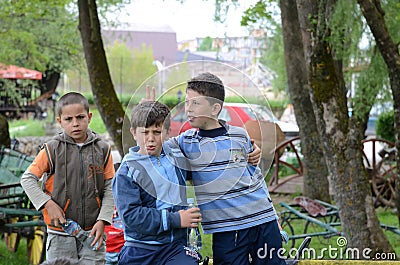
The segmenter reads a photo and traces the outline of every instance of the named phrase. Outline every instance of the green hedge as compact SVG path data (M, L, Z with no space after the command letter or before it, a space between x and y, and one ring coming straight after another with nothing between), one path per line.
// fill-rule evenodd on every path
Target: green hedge
M234 96L230 96L225 99L226 102L239 103L251 103L263 105L267 105L265 99L253 98L248 97L244 99L242 97ZM286 98L285 100L279 100L271 99L267 101L274 112L283 110L289 102ZM175 107L179 103L178 98L174 95L165 95L159 100L171 108ZM124 107L128 105L131 100L134 102L139 102L143 96L140 95L135 95L133 99L132 99L132 95L128 94L123 94L119 100ZM91 93L82 93L88 100L91 105L95 105L93 94ZM182 97L181 101L184 99Z
M394 143L395 142L394 123L394 111L388 111L390 112L385 112L380 115L376 123L376 133L379 137L392 142Z

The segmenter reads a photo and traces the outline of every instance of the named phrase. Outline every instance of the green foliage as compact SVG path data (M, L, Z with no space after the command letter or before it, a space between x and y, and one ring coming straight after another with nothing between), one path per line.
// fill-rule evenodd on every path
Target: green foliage
M201 43L199 49L198 47L198 51L211 51L216 49L213 49L213 39L210 37L208 36L204 38Z
M115 40L114 44L106 47L106 52L108 64L110 70L111 78L113 81L114 86L116 91L119 91L121 96L124 86L131 87L135 81L135 76L133 76L131 72L133 68L133 61L134 63L133 53L125 43L121 43Z
M353 107L353 112L354 116L360 117L367 116L371 109L371 108L377 100L376 101L377 94L384 99L390 97L390 89L388 85L388 81L386 67L380 53L376 53L371 56L371 61L369 65L365 70L354 76L354 74L348 73L348 82L350 82L352 78L357 86L352 99L351 103Z
M214 20L222 23L223 22L224 22L227 17L228 12L230 7L233 6L233 7L237 7L238 3L238 0L215 0L215 7Z
M287 80L285 63L284 50L283 40L282 29L281 25L275 24L276 32L266 40L266 48L264 52L262 57L260 58L260 62L273 72L274 77L271 83L274 92L282 92L287 90Z
M376 132L379 137L385 139L394 143L395 142L394 121L394 111L388 111L390 112L385 112L380 115L376 123Z
M364 59L365 54L361 52L359 46L363 33L369 31L368 26L363 23L362 14L358 7L357 3L354 1L341 0L336 2L330 21L329 27L331 28L330 35L327 40L329 41L335 51L334 54L337 58L344 60L344 65L348 65L350 60L356 60L356 61Z
M247 9L242 17L241 24L243 26L250 26L250 25L266 21L270 21L272 20L272 16L268 3L265 3L268 1L258 1L255 5Z
M135 48L133 50L133 67L130 74L134 77L134 81L131 88L135 89L139 87L146 79L156 73L157 69L155 65L152 64L154 59L152 47L147 47L143 43L141 49Z
M12 64L42 71L48 69L52 69L60 72L65 69L73 65L73 59L80 57L81 47L80 37L77 25L77 16L70 7L69 10L66 5L69 1L53 1L49 3L46 1L13 1L13 4L6 5L4 2L0 11L0 30L2 51L0 53L0 62L8 64Z
M92 114L92 118L91 121L89 125L89 128L93 131L99 134L105 134L107 131L106 126L105 126L100 114L98 110L97 109L93 109L91 110Z
M125 106L130 102L126 95L129 93L129 97L131 97L146 79L157 71L156 66L153 65L153 52L151 47L147 47L143 44L141 49L136 48L132 50L124 43L114 42L114 44L106 47L106 52L107 60L115 90L122 104ZM87 70L83 58L76 68L67 72L69 83L71 90L81 91L91 91ZM89 100L89 103L94 103L90 99L94 97L90 93Z

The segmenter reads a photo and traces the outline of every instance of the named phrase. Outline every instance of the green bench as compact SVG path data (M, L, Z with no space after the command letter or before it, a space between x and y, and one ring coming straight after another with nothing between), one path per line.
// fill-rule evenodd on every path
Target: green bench
M0 184L7 184L19 182L20 178L23 173L33 161L34 157L25 154L18 151L7 148L3 146L0 149Z

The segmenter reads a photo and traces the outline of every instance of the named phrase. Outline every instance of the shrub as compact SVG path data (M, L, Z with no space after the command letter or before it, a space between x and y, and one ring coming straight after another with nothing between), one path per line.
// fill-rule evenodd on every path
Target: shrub
M394 123L394 111L388 111L390 112L385 112L381 114L378 118L376 126L376 132L379 137L386 140L393 142L395 142Z

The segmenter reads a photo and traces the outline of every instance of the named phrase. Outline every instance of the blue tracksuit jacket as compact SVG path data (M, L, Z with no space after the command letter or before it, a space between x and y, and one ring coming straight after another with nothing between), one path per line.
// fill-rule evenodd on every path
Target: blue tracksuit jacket
M169 161L167 156L163 152L159 157L137 154L138 147L131 147L129 152L123 159L119 168L113 180L112 187L115 203L119 214L123 222L124 227L125 239L131 245L136 243L138 246L149 245L159 245L168 243L178 240L186 240L186 228L180 228L180 217L178 211L185 208L186 202L186 171L177 168ZM182 156L179 151L175 159L180 159Z

